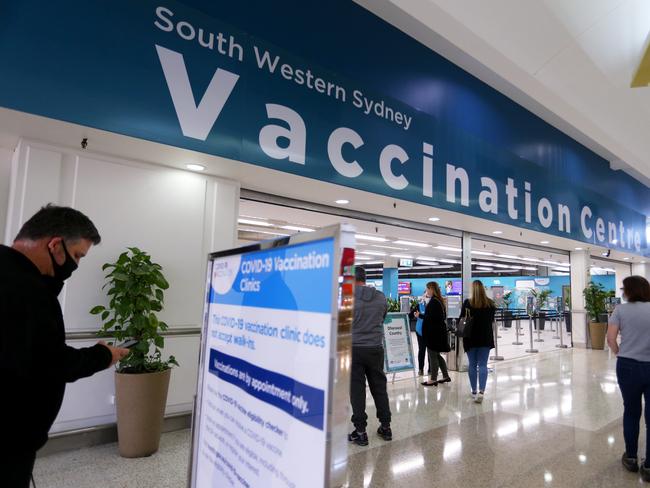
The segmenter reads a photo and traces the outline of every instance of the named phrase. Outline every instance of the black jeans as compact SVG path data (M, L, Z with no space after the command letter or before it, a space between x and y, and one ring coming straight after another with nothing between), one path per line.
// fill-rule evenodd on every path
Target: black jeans
M430 377L431 381L436 381L437 379L439 368L442 373L444 379L449 378L449 375L445 359L442 356L439 352L428 349L428 355L430 367Z
M366 378L375 403L378 419L382 425L389 425L391 421L391 415L387 390L387 380L384 371L384 350L382 346L376 347L352 347L352 361L350 387L350 396L353 413L351 420L357 431L365 431L367 424L367 415L365 411L366 403Z
M650 426L650 408L648 404L650 400L650 362L642 362L627 358L618 357L616 369L618 381L623 398L624 406L623 424L626 453L627 457L637 457L639 430L640 432L640 418L642 410L642 397L645 397L646 449L645 459L650 461L650 438L649 434Z
M0 486L4 487L19 488L29 488L36 455L36 452L17 452L13 451L6 454L0 457Z
M425 359L427 355L426 350L426 345L423 337L416 333L417 340L418 344L418 371L424 371ZM431 364L429 361L429 367L428 371L431 375Z

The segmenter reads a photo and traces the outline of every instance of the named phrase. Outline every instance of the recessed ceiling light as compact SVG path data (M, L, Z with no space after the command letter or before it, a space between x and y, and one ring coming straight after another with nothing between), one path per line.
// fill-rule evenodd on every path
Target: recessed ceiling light
M243 224L251 225L255 225L265 227L272 227L273 225L267 222L260 221L247 219L240 219L242 218L238 219L238 223Z
M440 218L436 217L430 217L428 220L432 222L435 222L440 221Z
M576 247L575 250L579 251L584 249L581 247Z
M471 251L473 255L474 254L488 256L494 256L495 254L491 252L481 251Z
M416 242L401 240L398 240L394 241L394 244L407 245L405 246L421 247L423 248L428 247L432 247L428 244L420 243L421 242Z
M363 250L365 251L359 251L359 254L364 254L376 256L385 256L388 254L383 252L377 251L369 251Z
M454 247L444 246L436 246L436 249L450 251L458 252L462 252L462 249Z
M503 231L495 230L497 231L493 231L492 233L498 235L503 233Z
M188 164L187 163L186 168L193 171L203 171L205 170L205 166L197 164Z
M390 256L392 257L406 259L413 259L413 257L412 255L396 254L391 254Z
M433 261L421 260L417 260L417 264L422 265L434 266L438 266L440 264L437 262Z
M334 202L341 205L345 205L350 203L349 200L343 199L339 199Z
M622 258L625 260L629 260L631 258L627 257Z
M549 244L550 242L551 241L543 240L545 241L540 241L541 244Z
M314 232L314 229L304 227L289 225L285 225L287 226L281 226L282 229L291 230L299 232Z
M355 238L359 240L364 240L376 242L386 242L389 240L381 237L365 235L359 234L355 234Z

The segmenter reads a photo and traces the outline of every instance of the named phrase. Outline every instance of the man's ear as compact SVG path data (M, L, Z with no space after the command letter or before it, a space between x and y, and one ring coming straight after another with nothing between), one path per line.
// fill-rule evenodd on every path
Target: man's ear
M53 237L51 238L50 238L47 244L47 248L51 251L50 252L54 253L57 246L59 244L63 241L62 237Z

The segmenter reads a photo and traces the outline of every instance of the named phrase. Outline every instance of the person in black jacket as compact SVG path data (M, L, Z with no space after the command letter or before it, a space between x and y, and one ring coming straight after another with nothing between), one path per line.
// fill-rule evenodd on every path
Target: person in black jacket
M116 348L101 342L90 348L75 349L66 345L64 321L57 296L62 289L64 280L68 278L93 244L98 244L101 238L92 222L82 213L70 208L48 205L35 214L21 229L12 247L0 246L0 383L4 397L0 404L0 418L3 422L2 437L4 452L0 459L0 487L28 488L37 450L47 442L49 430L61 407L66 383L91 375L110 366L128 354L128 349Z
M463 345L468 357L468 372L472 395L476 403L482 403L487 381L488 370L487 366L490 350L495 347L493 324L496 308L494 302L488 298L484 286L480 280L475 280L472 284L471 298L464 302L461 311L461 318L472 317L471 336L463 339ZM477 371L478 373L478 391L477 388Z
M426 284L427 294L431 297L426 307L424 314L415 313L417 317L423 319L422 328L422 337L427 349L431 370L428 381L421 383L425 386L436 386L440 383L451 382L448 372L445 360L440 353L450 351L446 321L446 309L439 285L435 282L430 282ZM443 380L437 381L438 372L439 368L443 375Z

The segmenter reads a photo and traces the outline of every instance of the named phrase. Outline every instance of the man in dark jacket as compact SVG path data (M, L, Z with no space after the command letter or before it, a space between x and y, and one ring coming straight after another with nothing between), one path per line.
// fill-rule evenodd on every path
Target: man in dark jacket
M387 382L384 370L383 323L387 313L387 302L384 294L371 287L366 286L366 274L363 268L357 267L355 273L355 291L354 314L352 333L352 359L350 389L351 404L353 412L352 419L355 429L349 436L349 441L362 446L368 445L368 437L366 431L367 422L366 405L366 378L375 403L378 418L381 424L377 432L385 440L392 440L392 432L390 427L391 417L387 392Z
M46 443L49 430L61 407L66 383L89 376L114 364L128 353L127 349L112 347L102 342L88 348L76 349L66 345L64 321L57 297L65 281L78 266L80 259L86 255L92 245L99 243L101 239L94 225L86 216L74 209L49 205L35 214L21 229L12 247L0 246L0 385L4 394L0 406L3 452L0 458L0 487L28 488L37 450Z

